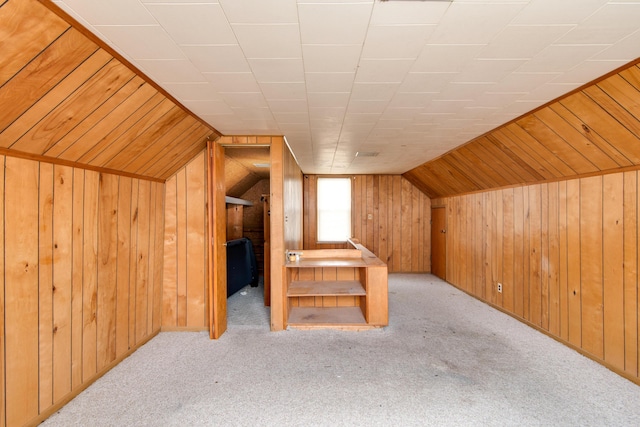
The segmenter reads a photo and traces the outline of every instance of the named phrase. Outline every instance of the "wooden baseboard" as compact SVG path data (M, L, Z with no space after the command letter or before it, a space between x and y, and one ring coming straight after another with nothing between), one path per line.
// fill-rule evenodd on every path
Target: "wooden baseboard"
M640 386L640 378L631 375L626 372L591 354L569 342L564 340L561 338L519 316L501 307L486 300L480 298L464 289L461 288L449 282L446 282L450 285L479 301L519 321L541 333L566 346L574 350L584 356L605 367L620 376Z
M159 334L160 330L154 332L149 336L144 339L140 343L118 358L113 361L91 379L84 383L78 388L72 391L61 400L45 410L35 418L24 425L27 426L37 426L72 400L96 381L121 362L128 357L153 338Z

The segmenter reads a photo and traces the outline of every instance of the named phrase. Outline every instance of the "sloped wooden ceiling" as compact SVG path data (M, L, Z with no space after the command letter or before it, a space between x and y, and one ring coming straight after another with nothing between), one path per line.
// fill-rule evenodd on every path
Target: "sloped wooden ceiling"
M640 166L640 70L637 60L631 65L529 113L435 159L406 172L403 176L432 198L448 196L506 186L561 179L609 172L626 168L636 168Z
M13 0L0 3L0 129L0 153L117 172L159 180L167 178L205 147L207 137L216 138L217 132L193 116L167 94L145 80L141 73L136 73L113 53L101 48L85 34L35 0Z

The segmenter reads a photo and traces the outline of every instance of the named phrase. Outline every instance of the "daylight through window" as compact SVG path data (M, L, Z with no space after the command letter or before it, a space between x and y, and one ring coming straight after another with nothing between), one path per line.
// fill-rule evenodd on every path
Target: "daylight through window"
M318 178L317 183L317 240L320 242L345 242L351 235L351 178Z

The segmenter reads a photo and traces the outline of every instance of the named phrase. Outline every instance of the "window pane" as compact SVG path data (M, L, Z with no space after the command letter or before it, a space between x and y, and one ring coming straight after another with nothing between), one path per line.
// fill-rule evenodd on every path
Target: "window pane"
M318 178L317 185L317 222L318 226L317 235L317 240L321 242L342 242L347 240L351 235L351 178Z

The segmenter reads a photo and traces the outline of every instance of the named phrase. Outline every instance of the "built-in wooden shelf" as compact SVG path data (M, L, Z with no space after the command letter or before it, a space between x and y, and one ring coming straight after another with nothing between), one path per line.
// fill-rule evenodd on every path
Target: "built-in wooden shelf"
M289 251L300 256L291 261L287 260L283 269L286 287L285 317L288 326L304 329L323 328L332 328L360 330L388 325L387 265L356 241L349 241L355 249L317 250L303 250Z
M289 326L324 326L335 327L353 325L367 326L367 323L363 314L359 307L292 307L289 314Z
M322 296L338 296L342 295L357 296L366 296L366 291L360 282L356 280L341 280L339 281L292 281L289 285L287 294L289 297Z

